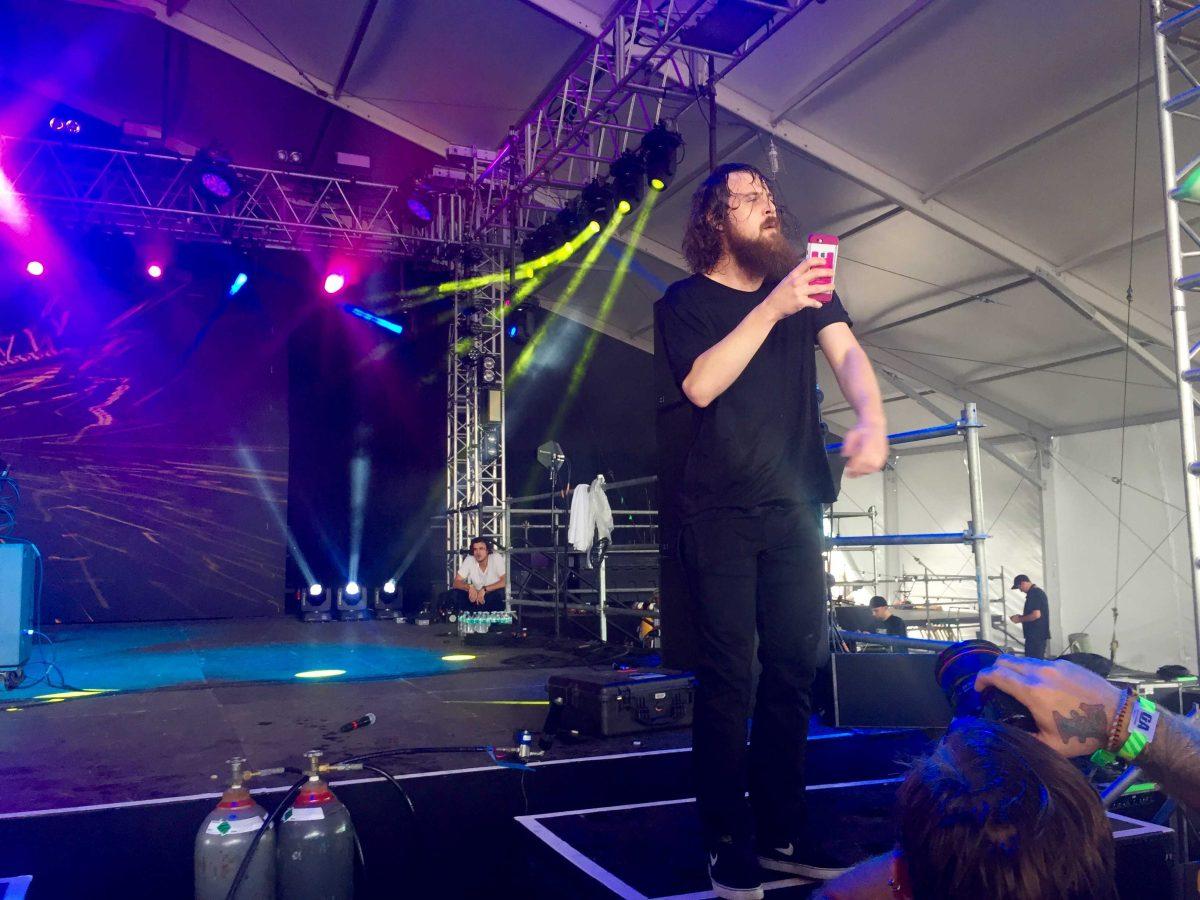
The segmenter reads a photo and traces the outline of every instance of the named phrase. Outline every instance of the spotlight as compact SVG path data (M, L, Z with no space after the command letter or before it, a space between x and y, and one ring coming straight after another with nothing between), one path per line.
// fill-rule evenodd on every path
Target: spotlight
M638 204L643 198L646 181L646 171L644 162L637 152L630 150L623 153L609 168L614 194L619 201L627 203L630 208Z
M561 236L558 243L576 236L583 230L587 219L582 213L579 199L568 202L566 206L555 215L554 222Z
M663 190L675 173L679 149L683 142L681 135L677 132L669 130L665 122L659 122L650 132L645 135L641 143L641 148L645 163L646 178L652 188L659 191Z
M517 337L518 331L518 326L514 324L509 326L507 331L508 337L513 338Z
M338 272L330 272L324 280L323 288L326 293L331 295L336 294L344 288L346 283L346 277L344 273Z
M248 275L243 272L239 272L235 277L229 289L228 294L231 297L235 296L246 284L248 281Z
M486 386L496 386L500 381L500 372L498 366L498 358L492 354L482 354L478 361L478 379L480 384Z
M31 260L26 265L25 269L28 274L32 276L38 277L44 274L45 268L43 263L37 260Z
M161 278L163 274L163 269L160 265L153 263L146 268L146 274L152 279L156 280Z
M197 153L189 165L189 175L194 187L201 196L214 204L221 204L229 200L241 190L239 179L228 158L214 146Z
M345 587L345 593L349 596L357 596L360 592L360 587L356 581L349 581Z
M481 435L480 458L481 463L486 464L494 461L500 456L501 428L499 423L488 423L483 426Z
M618 212L624 215L629 213L632 208L632 204L626 200L620 200L617 205Z
M73 119L55 116L49 119L48 124L51 130L57 133L72 135L78 135L82 130L79 122Z
M390 579L385 582L382 589L385 594L394 594L397 589L397 584L394 579Z
M606 221L611 218L614 206L614 198L612 189L600 178L595 178L582 191L580 202L580 210L584 218L594 221Z
M324 592L324 587L319 583L313 583L308 590L309 595L315 597L321 596Z

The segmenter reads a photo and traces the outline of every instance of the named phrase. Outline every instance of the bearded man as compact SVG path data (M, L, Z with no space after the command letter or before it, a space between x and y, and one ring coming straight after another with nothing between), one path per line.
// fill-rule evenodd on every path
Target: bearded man
M880 470L888 457L886 426L878 383L823 262L803 259L784 237L774 197L762 173L747 164L727 164L716 168L696 192L682 249L695 275L671 285L655 308L656 341L671 379L692 408L693 426L674 503L683 513L678 551L685 571L698 644L693 740L697 798L714 891L718 897L746 900L763 897L760 867L818 878L834 877L854 860L840 860L805 819L803 769L814 679L826 599L820 505L836 499L819 423L815 347L819 344L858 420L844 439L845 474L852 477ZM751 710L756 638L762 670ZM747 717L753 712L747 748Z

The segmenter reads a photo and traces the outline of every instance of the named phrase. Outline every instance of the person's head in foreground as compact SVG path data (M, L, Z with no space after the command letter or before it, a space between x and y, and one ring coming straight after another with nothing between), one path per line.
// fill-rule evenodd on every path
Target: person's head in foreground
M913 764L897 795L898 846L893 854L871 860L825 886L816 896L830 900L887 896L917 900L1114 900L1114 840L1097 794L1072 763L1028 734L1000 723L973 719L959 720L933 752Z
M870 599L869 604L870 609L873 616L878 619L885 620L889 618L891 614L888 602L883 596L875 596Z

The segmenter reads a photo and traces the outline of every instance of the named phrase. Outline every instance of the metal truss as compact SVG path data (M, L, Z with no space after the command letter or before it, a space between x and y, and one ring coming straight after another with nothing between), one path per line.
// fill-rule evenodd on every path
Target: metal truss
M1189 337L1187 293L1200 291L1200 274L1184 275L1187 260L1200 256L1200 235L1181 218L1180 203L1200 203L1200 150L1193 137L1190 148L1180 148L1175 135L1175 117L1197 118L1192 110L1200 97L1200 79L1177 54L1180 46L1195 48L1200 28L1200 4L1153 0L1155 61L1165 202L1171 305L1171 328L1174 352L1174 379L1177 389L1190 555L1191 581L1197 651L1200 655L1200 460L1197 445L1193 384L1200 382L1200 369L1192 365L1195 352ZM1176 149L1184 149L1189 162L1181 169L1176 167ZM1182 135L1193 133L1194 128L1183 128ZM1176 87L1172 87L1172 74L1177 74Z
M419 224L405 215L408 194L397 186L285 171L233 166L242 191L219 206L196 191L189 160L178 156L32 140L0 136L0 164L12 183L13 191L29 204L51 212L59 220L102 224L128 231L153 231L191 240L226 242L242 241L267 248L320 248L365 255L412 255L421 243L456 243L462 240L468 196L458 191L430 195L432 222Z
M452 583L459 559L474 536L493 539L497 549L506 552L509 547L509 521L506 509L504 285L497 282L474 294L455 294L448 350L447 401L446 548L447 584ZM502 271L511 263L509 254L491 252L485 264L485 271ZM497 379L488 385L480 377L489 358Z
M548 92L515 129L486 176L503 167L511 173L511 187L492 202L482 229L501 224L503 210L514 204L521 205L517 227L526 227L531 217L561 205L563 197L581 189L627 149L631 149L659 121L673 121L700 98L711 97L717 83L769 37L804 8L812 0L746 0L741 4L724 4L708 0L625 0L587 47L580 51ZM721 42L741 38L734 47Z

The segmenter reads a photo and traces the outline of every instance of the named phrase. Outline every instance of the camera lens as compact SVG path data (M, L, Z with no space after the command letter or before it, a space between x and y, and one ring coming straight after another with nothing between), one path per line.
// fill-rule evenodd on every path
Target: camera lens
M953 718L971 717L1003 722L1030 732L1038 730L1029 710L1010 696L991 687L979 693L975 689L975 678L980 671L992 665L1002 652L997 645L985 640L967 640L952 645L940 653L935 668L935 678L951 706Z

